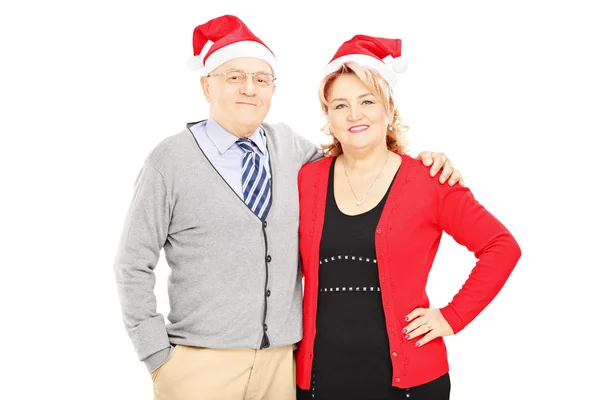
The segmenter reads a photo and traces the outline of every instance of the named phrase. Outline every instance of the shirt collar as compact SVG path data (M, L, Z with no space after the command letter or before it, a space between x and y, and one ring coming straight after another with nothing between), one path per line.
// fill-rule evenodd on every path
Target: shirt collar
M230 147L234 145L239 138L226 130L216 121L211 117L207 120L206 129L207 135L218 150L222 156ZM263 155L266 154L266 150L265 135L263 129L259 126L255 132L249 137L258 149Z

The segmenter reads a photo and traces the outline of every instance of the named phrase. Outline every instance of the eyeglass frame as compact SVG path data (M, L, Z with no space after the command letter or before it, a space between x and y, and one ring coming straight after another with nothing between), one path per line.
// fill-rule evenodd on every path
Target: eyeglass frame
M252 75L252 81L257 85L263 87L269 87L275 84L276 77L272 74L267 72L260 71L256 72L247 72L242 70L232 69L234 70L229 70L219 74L215 74L211 73L207 74L207 77L211 77L220 76L226 77L227 74L231 72L239 72L244 74L244 80L236 83L242 83L247 82L248 75ZM254 81L256 74L261 74L270 75L273 77L273 81L269 84L265 86L258 83ZM235 83L229 82L225 77L225 81L230 84L235 84Z

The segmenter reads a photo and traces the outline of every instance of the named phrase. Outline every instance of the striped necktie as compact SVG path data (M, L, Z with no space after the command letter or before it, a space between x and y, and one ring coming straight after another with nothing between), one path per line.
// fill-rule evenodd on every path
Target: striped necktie
M259 155L255 152L250 139L239 139L235 142L244 152L242 163L242 189L244 201L251 210L262 220L269 210L271 198L271 186L270 179L267 178L267 172L265 166L261 164Z

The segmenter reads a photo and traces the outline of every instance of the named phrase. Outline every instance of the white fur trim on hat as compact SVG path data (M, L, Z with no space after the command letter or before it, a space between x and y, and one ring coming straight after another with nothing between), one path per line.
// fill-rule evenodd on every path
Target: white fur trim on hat
M342 56L334 60L325 67L325 76L337 70L343 64L349 62L356 62L357 64L375 69L390 85L392 87L396 84L396 79L394 71L385 63L374 57L363 54L352 54L348 55Z
M248 57L261 59L269 63L275 74L276 60L270 50L260 43L253 41L239 41L241 42L236 42L214 51L207 59L204 65L202 61L203 57L202 55L191 57L188 61L188 67L193 70L196 70L204 68L208 74L224 63L235 58Z
M193 56L188 59L187 64L187 65L190 70L199 70L203 68L203 55L199 55L197 56Z
M390 56L383 58L384 62L388 65L397 73L405 73L408 67L408 64L405 56L394 58Z

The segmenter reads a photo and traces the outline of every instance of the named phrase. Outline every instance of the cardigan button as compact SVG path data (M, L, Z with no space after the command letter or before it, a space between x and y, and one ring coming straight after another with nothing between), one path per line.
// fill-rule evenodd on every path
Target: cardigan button
M397 353L395 352L393 352L392 355L393 357L397 357Z
M395 380L395 382L398 382L396 383L400 382L400 378L396 377Z
M377 231L377 234L381 234L382 232L382 230L381 229L377 229L376 233Z

